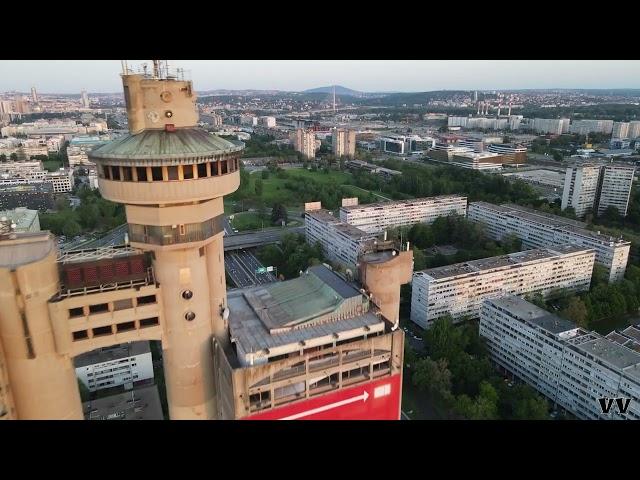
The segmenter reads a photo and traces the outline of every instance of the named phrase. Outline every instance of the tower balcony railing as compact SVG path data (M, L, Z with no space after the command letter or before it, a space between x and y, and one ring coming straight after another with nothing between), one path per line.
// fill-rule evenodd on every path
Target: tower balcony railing
M156 226L133 224L129 224L129 241L134 242L161 246L204 241L223 231L222 216L218 216L201 223L184 224L178 225Z

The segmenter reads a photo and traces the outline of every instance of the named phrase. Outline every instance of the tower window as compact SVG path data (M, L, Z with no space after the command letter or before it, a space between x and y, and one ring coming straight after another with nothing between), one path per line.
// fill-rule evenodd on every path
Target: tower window
M109 180L111 178L110 173L110 167L108 166L102 166L100 169L101 173L102 173L104 178Z
M194 177L193 169L193 165L183 165L183 178L186 179L193 179Z
M206 164L207 163L200 163L202 164L197 164L198 179L199 178L203 178L207 177Z
M146 167L136 167L138 181L147 181L147 172Z
M170 166L168 167L167 168L168 176L168 180L177 180L179 179L178 172L178 167L176 166Z
M152 180L155 181L162 181L163 179L162 171L162 167L153 167L151 168L152 172Z
M186 234L185 224L180 224L179 227L179 233L181 236Z
M132 181L132 168L130 167L122 167L123 178L123 181L127 181L128 182Z
M217 176L218 174L218 162L210 162L210 168L211 176Z
M118 166L111 166L111 176L113 180L115 180L119 181L121 178L120 171L120 167Z
M77 331L73 332L73 341L76 341L88 338L88 335L87 330L83 330L81 331Z
M221 174L223 175L228 173L228 161L221 161Z

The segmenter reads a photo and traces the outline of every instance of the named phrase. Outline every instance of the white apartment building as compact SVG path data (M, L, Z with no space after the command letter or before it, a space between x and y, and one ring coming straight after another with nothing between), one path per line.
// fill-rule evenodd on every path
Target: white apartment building
M562 245L550 248L530 250L419 271L413 273L411 309L410 319L422 328L428 328L437 318L449 314L455 321L465 316L478 317L483 299L500 297L508 294L521 295L536 292L545 297L558 288L576 291L588 290L590 284L595 256L595 251L571 245Z
M570 133L585 135L591 133L598 133L611 134L613 129L613 120L574 120L572 124L570 125L569 130Z
M10 177L17 176L26 176L33 173L44 172L42 161L32 160L31 161L15 162L10 161L4 163L0 163L0 176Z
M314 245L319 241L326 256L330 261L339 263L348 268L355 268L359 256L367 245L376 238L376 235L364 231L356 227L343 222L332 215L326 210L320 209L306 212L305 219L305 233L307 243Z
M629 138L629 126L630 126L629 122L614 122L612 130L612 137L621 139L625 139Z
M262 125L268 128L275 128L276 126L276 118L272 116L265 116L260 118Z
M640 138L640 121L633 121L629 123L628 136L628 138L631 140L635 139Z
M608 164L603 167L601 175L601 180L600 193L598 201L598 215L600 215L610 206L615 207L622 216L626 216L627 212L635 169L635 165Z
M578 217L584 216L589 209L600 215L610 206L616 207L621 216L626 216L635 170L635 165L609 163L611 164L578 164L567 167L561 207L563 210L569 207L573 207Z
M77 376L91 392L102 389L115 387L123 385L127 388L133 388L133 383L154 378L152 357L148 341L123 344L99 349L77 356L74 361Z
M560 135L564 132L565 122L566 119L549 119L535 118L530 120L530 128L538 133L544 133L549 134Z
M591 164L582 164L568 167L566 171L561 208L563 210L570 207L574 208L577 217L583 217L589 209L593 210L595 205L599 183L601 165Z
M607 268L610 282L622 280L627 266L630 248L630 242L593 231L587 230L585 224L566 218L537 211L514 205L496 205L484 202L470 202L468 208L468 219L477 222L484 224L486 233L492 238L499 241L508 235L514 235L521 239L523 248L543 248L558 245L571 244L581 247L595 250L595 261Z
M295 151L301 152L307 159L314 159L317 151L320 147L320 141L316 140L315 133L311 130L306 130L299 128L296 131L291 133L291 141L294 147Z
M337 157L349 157L353 158L355 156L356 146L356 131L342 128L334 128L332 135L332 142L333 154Z
M412 225L416 223L431 223L439 217L455 214L465 216L467 205L467 197L455 195L437 196L398 201L382 202L363 205L345 206L340 208L340 221L347 223L369 233L378 233L389 227Z
M632 338L640 339L640 329L633 327L627 328L628 336L613 332L615 340L590 332L577 327L574 323L556 316L516 296L505 297L485 300L481 308L479 333L484 338L492 360L543 394L554 404L562 407L580 419L640 419L640 343ZM599 399L629 398L630 402L626 413L619 412L615 402L608 413L603 413Z

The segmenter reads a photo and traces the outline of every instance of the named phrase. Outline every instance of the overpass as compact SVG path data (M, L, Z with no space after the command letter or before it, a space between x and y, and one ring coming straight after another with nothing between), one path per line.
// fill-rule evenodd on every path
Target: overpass
M224 240L224 252L242 249L251 248L280 242L283 235L287 233L297 233L304 234L304 227L292 227L282 229L262 231L242 233L238 233L231 235L225 235Z

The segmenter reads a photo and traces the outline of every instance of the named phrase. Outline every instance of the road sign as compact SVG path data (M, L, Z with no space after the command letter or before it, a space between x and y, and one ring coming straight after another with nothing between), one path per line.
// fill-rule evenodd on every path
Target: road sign
M266 273L267 269L265 267L262 267L258 268L256 272L260 274L261 273Z
M274 267L272 266L270 266L266 268L267 273L268 272L272 272L274 271Z

